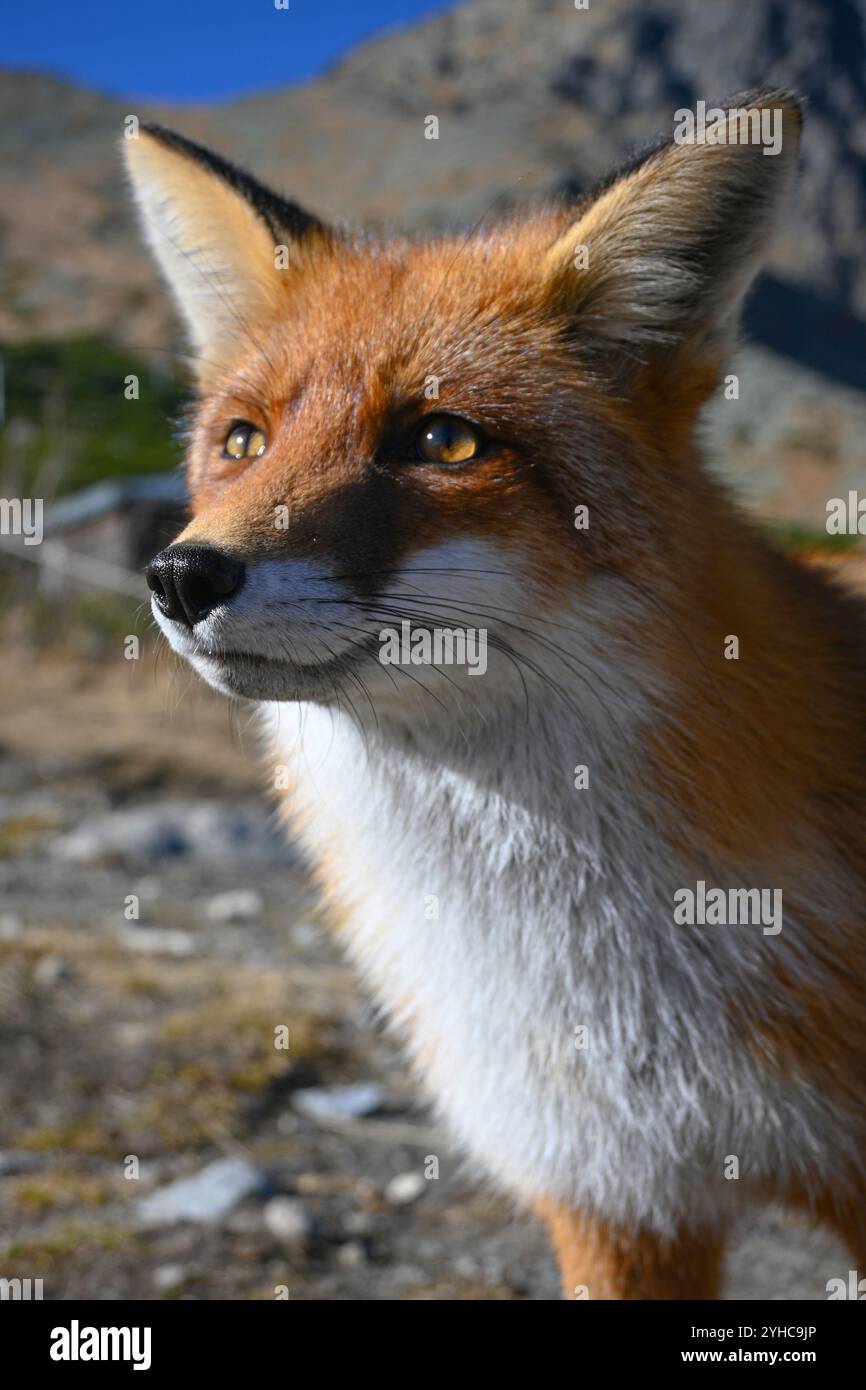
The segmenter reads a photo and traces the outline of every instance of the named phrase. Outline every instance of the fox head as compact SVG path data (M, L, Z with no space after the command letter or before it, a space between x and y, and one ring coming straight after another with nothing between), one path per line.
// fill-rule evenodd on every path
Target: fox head
M793 97L771 91L734 98L714 141L658 144L577 205L542 207L460 235L419 242L333 229L214 154L163 128L147 125L124 143L129 171L148 240L179 304L196 353L198 392L187 452L191 524L148 568L155 617L171 644L220 690L253 700L342 702L362 689L381 709L443 711L454 692L481 708L493 700L524 700L536 689L576 691L618 649L626 660L645 601L682 586L696 565L707 508L723 504L695 461L693 439L699 412L720 381L743 299L796 166L800 116ZM488 645L487 681L473 681L467 668L383 663L383 632L417 629L483 632ZM781 147L771 154L749 138L751 116L764 111L781 120Z

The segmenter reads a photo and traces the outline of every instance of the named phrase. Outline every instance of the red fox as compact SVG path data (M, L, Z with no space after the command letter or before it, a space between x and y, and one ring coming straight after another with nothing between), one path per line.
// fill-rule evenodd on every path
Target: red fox
M420 1082L480 1171L548 1224L567 1297L658 1299L719 1297L726 1236L741 1213L773 1198L831 1225L866 1266L866 623L857 602L771 547L705 469L696 437L702 409L723 379L742 301L795 175L801 119L795 98L773 90L733 98L713 138L657 143L578 204L544 206L459 234L421 242L332 228L216 155L161 127L144 125L124 146L146 235L182 309L198 360L198 398L187 451L192 521L147 569L155 618L171 645L220 691L258 704L286 816L312 858L338 933L405 1045ZM781 122L773 150L744 135L753 116ZM473 634L484 662L458 658L454 634Z

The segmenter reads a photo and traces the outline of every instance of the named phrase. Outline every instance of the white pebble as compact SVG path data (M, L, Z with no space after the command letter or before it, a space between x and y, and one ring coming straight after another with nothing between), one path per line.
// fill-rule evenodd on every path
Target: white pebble
M424 1193L427 1183L422 1173L414 1171L409 1171L397 1175L391 1179L385 1190L385 1199L393 1205L407 1205L417 1200Z
M276 1196L268 1201L264 1207L263 1218L266 1229L283 1244L294 1245L303 1242L310 1233L311 1223L308 1213L300 1201L284 1196Z
M261 917L264 907L262 895L255 889L238 889L225 892L213 897L207 905L207 916L210 921L217 923L233 923L253 921Z

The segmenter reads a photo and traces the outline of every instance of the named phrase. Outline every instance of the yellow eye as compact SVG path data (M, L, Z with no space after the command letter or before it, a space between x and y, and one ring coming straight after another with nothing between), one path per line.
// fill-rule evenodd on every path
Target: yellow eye
M428 417L421 422L416 438L416 448L420 457L426 461L449 465L465 463L477 457L482 448L482 437L477 428L468 421L457 415L441 414Z
M267 441L263 432L253 425L248 423L241 423L232 427L226 438L223 451L226 456L237 459L257 457L264 453L267 446Z

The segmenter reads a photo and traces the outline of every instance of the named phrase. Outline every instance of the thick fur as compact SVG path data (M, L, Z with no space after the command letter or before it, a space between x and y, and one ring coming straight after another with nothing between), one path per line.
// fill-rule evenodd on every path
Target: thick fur
M132 179L148 227L201 351L200 396L188 452L194 517L180 539L219 547L248 565L243 589L190 630L156 612L169 640L219 689L260 703L273 767L292 773L282 809L314 860L337 930L406 1045L421 1082L479 1166L548 1221L567 1288L612 1298L717 1296L726 1227L750 1203L776 1196L835 1224L863 1260L866 1047L864 626L860 607L768 548L704 471L694 439L701 408L720 380L741 300L794 174L800 114L790 97L768 92L736 101L782 107L786 142L778 159L749 146L658 146L578 208L548 207L467 236L420 244L331 232L206 154L157 129L128 144ZM380 628L411 622L489 631L489 670L383 667L376 658ZM677 926L673 895L701 879L715 888L781 888L785 920L778 936L753 925ZM431 409L470 417L491 441L480 459L457 470L411 459L406 437ZM221 443L234 420L250 420L270 441L261 459L222 458ZM274 239L285 235L293 252L288 270L272 269ZM575 507L589 507L589 529L574 529ZM729 636L739 638L739 660L724 658ZM575 269L576 246L589 248L589 265ZM288 530L273 525L279 507L289 506ZM575 789L576 767L588 768L589 786Z

